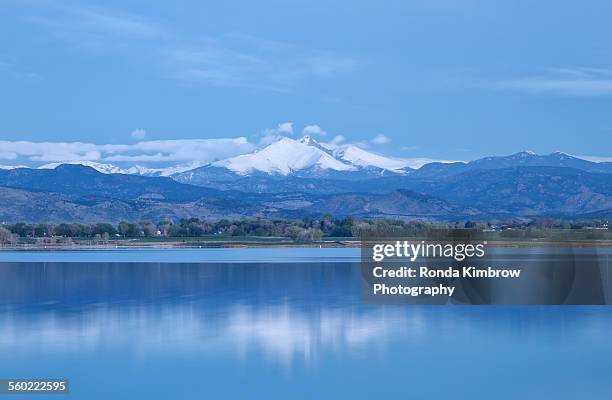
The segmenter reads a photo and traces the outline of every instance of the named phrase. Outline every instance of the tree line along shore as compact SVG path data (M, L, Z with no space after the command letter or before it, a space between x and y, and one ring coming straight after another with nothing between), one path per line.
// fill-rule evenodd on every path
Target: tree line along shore
M363 219L350 217L337 219L329 214L319 218L287 219L252 219L210 221L193 218L176 221L142 222L99 223L91 224L67 223L52 224L46 223L32 224L28 223L0 224L0 244L12 246L22 244L34 245L97 244L113 241L126 241L148 243L190 242L203 240L223 242L240 242L319 243L331 240L356 240L363 235L373 232L399 236L422 237L432 230L459 229L489 240L535 240L540 239L553 241L572 240L612 240L612 234L607 221L598 220L586 221L570 221L547 219L528 221L460 221L441 223L392 219Z

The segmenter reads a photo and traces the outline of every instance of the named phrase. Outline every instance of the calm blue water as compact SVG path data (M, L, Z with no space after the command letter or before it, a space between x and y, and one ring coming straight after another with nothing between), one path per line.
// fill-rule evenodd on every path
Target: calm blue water
M137 262L148 263L154 262L181 263L225 263L229 262L236 263L254 262L267 263L290 262L358 262L360 257L360 248L295 248L217 248L199 249L195 248L179 249L120 249L98 250L73 250L51 251L38 250L0 251L0 262L120 262L133 263Z
M175 399L179 398L292 399L450 398L501 399L612 399L612 307L551 307L369 306L360 304L358 251L341 249L284 249L255 252L251 249L234 249L224 254L215 249L111 252L0 252L0 377L63 377L71 379L71 399Z

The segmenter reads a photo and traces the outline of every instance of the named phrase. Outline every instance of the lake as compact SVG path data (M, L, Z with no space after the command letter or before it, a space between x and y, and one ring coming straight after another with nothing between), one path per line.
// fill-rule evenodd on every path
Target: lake
M0 252L0 378L70 378L72 399L180 399L184 398L273 399L467 398L478 399L609 399L612 394L612 308L604 306L389 306L365 305L360 302L359 249L186 249L182 250L136 250L28 252ZM37 399L63 397L36 395Z

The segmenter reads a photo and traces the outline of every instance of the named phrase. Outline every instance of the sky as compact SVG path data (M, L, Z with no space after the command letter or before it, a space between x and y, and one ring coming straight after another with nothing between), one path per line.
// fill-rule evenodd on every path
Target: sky
M281 136L298 138L306 132L322 141L356 143L373 151L402 158L425 157L448 160L468 160L490 155L505 155L528 149L544 155L557 150L604 160L612 156L612 8L612 1L467 1L453 0L393 1L225 1L221 2L128 0L97 2L82 1L0 0L0 164L52 162L77 158L109 162L174 162L198 158L204 161L252 151Z

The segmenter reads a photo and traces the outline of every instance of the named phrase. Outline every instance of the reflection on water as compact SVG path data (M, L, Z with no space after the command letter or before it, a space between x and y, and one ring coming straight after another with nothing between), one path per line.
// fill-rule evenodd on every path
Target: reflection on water
M0 276L0 376L71 377L76 398L189 398L207 396L218 398L370 398L389 395L444 396L483 398L607 398L612 388L608 375L612 364L612 313L608 307L463 307L367 306L359 303L359 265L348 263L167 264L103 263L1 263Z
M287 305L271 305L260 309L252 306L236 305L212 312L204 312L195 304L164 306L154 310L145 306L112 308L92 307L77 316L46 312L25 317L16 313L4 313L0 322L0 347L6 349L37 349L50 355L54 353L93 351L100 347L128 346L139 355L166 345L172 347L173 352L200 353L215 352L221 349L229 356L247 357L251 351L259 351L265 356L284 365L290 365L295 359L307 364L323 352L338 351L367 351L366 347L397 333L398 326L413 323L418 330L419 316L415 314L410 319L398 309L380 313L372 310L362 313L333 309L318 310L316 315Z

